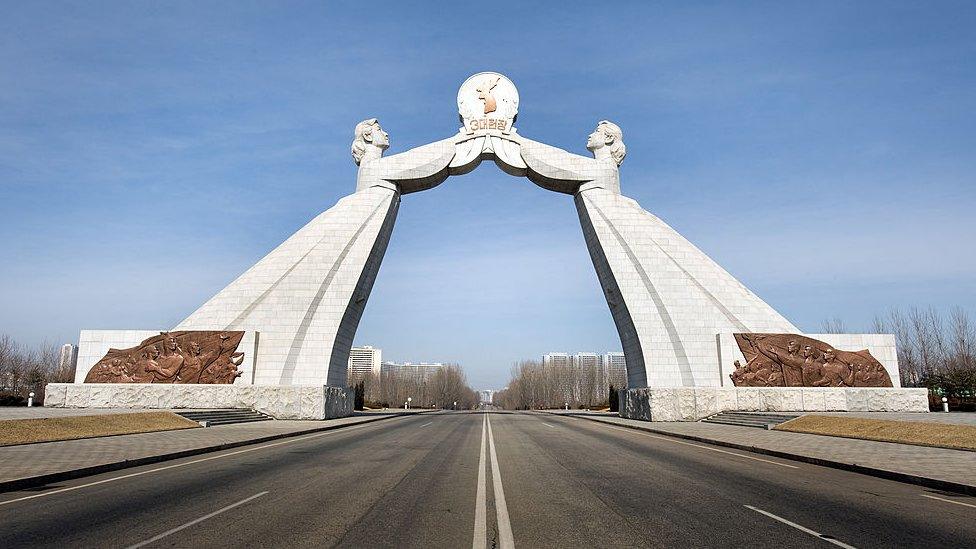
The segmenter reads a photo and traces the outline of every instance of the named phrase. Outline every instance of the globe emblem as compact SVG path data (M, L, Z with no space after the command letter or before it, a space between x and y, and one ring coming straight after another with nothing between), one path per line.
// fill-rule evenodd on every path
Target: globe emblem
M513 82L503 75L492 72L483 72L470 76L460 87L457 98L459 115L468 133L492 130L509 133L518 111L519 94Z

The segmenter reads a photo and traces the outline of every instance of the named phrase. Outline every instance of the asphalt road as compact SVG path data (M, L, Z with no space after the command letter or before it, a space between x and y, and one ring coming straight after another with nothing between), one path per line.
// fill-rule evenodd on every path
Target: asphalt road
M565 417L534 413L440 413L410 416L89 477L25 491L0 494L0 547L567 547L876 547L976 547L976 499L838 470L727 449Z

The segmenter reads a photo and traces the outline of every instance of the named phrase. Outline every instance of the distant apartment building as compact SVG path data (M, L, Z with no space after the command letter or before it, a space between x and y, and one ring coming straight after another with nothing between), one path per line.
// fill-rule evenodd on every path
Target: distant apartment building
M576 353L573 358L573 365L577 367L590 368L597 368L601 367L601 356L594 353Z
M573 358L567 353L548 353L543 355L542 360L544 366L563 367L567 367L573 365Z
M65 372L74 371L76 367L78 358L78 346L68 343L61 345L58 365L61 372Z
M424 382L428 380L438 371L446 367L444 363L431 363L425 362L417 363L405 362L401 363L395 362L383 362L381 368L382 373L395 373L406 377L410 377L420 382Z
M566 367L573 367L583 369L599 369L607 381L620 389L625 387L627 382L626 361L623 352L607 352L600 355L589 352L581 352L573 354L557 352L543 354L542 359L543 365L557 368Z
M352 347L350 351L348 366L348 375L350 382L363 379L367 375L371 374L379 376L382 369L382 350L368 346Z
M627 384L627 379L626 362L624 353L620 352L607 352L602 355L601 360L601 364L605 375L611 384L616 388L624 388Z

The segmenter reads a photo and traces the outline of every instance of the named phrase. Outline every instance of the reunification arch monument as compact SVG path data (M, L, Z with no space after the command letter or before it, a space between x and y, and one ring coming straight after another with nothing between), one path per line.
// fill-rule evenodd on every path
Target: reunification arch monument
M355 191L324 211L169 331L87 330L81 334L77 383L48 386L50 404L68 406L123 405L157 407L253 407L280 417L334 417L352 412L346 371L354 336L392 234L402 195L430 190L452 175L467 173L487 159L512 176L523 176L544 189L573 196L585 241L616 326L626 359L628 388L623 395L621 415L654 420L694 420L726 410L928 410L924 390L900 389L893 336L878 334L801 334L796 327L673 229L621 192L620 167L626 154L622 130L610 121L599 121L585 144L591 156L577 155L522 136L514 126L520 101L515 85L503 75L487 72L468 77L458 92L458 110L463 127L452 137L387 157L389 137L375 118L357 124L351 154L359 168Z

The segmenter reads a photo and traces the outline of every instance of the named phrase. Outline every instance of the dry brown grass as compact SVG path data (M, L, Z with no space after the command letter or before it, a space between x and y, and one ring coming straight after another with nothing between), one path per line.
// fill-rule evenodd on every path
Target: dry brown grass
M776 430L897 443L976 451L976 426L917 421L898 421L847 417L812 415L806 415L776 426Z
M116 435L140 433L201 427L199 424L170 412L147 412L145 413L134 413L10 420L0 421L0 446L5 446L44 442L69 440Z

